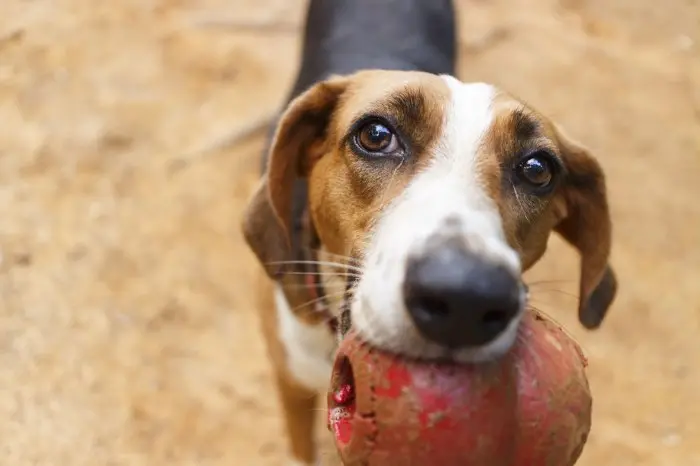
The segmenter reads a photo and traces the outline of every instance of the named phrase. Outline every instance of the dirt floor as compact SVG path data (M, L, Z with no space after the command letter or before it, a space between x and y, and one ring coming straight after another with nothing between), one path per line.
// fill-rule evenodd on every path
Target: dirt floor
M239 213L255 179L263 133L231 145L231 136L260 126L275 112L291 82L298 58L298 31L304 2L299 0L34 0L0 0L0 402L0 465L91 465L281 465L285 454L278 410L250 292L256 267L238 232ZM576 255L555 238L546 260L531 273L532 280L557 280L534 287L534 302L568 326L590 356L590 378L595 397L594 430L580 465L700 465L700 59L700 5L692 0L541 0L462 0L462 79L493 81L530 101L595 150L608 173L615 220L614 262L622 282L619 298L605 327L586 334L575 321ZM324 464L334 464L327 446Z

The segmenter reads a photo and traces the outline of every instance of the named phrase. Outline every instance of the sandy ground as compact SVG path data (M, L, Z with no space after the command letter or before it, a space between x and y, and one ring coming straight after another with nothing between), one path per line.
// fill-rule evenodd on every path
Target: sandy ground
M0 0L0 429L0 465L279 465L285 456L279 415L250 292L256 267L238 234L239 212L255 180L261 133L231 146L226 136L258 125L275 112L291 82L298 54L298 28L304 3L298 0L54 0ZM616 227L614 262L622 281L619 298L605 327L595 334L582 331L575 321L576 255L554 238L547 259L532 272L532 280L556 280L534 287L535 303L568 325L590 356L590 377L595 396L595 428L580 465L700 465L700 67L700 5L691 0L548 0L462 0L462 78L493 81L517 93L557 119L598 154L608 172Z

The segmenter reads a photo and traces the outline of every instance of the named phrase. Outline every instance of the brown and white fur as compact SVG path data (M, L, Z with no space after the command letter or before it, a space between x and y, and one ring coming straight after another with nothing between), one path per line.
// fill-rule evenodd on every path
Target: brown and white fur
M318 240L319 275L331 316L338 317L346 297L343 292L350 277L353 289L348 299L351 327L373 345L411 357L469 362L491 360L507 352L515 340L528 297L520 276L544 254L550 232L556 231L581 252L579 317L588 329L599 326L616 292L616 280L608 264L611 242L611 226L603 171L588 150L565 134L560 127L519 98L486 83L465 83L450 75L403 69L369 69L326 77L296 94L287 106L274 130L265 173L246 211L243 229L247 241L266 271L260 286L263 327L281 398L291 448L289 464L308 465L316 461L313 434L316 395L326 390L337 339L326 323L328 317L305 304L315 295L309 293L297 254L301 239L292 239L297 213L293 207L296 182L305 180L305 205ZM513 279L507 290L485 290L495 296L515 296L514 310L492 336L479 340L480 325L466 317L462 331L476 337L464 341L425 331L408 296L406 282L415 261L449 251L461 252L484 278L494 270ZM549 172L547 189L530 185L522 164L534 156ZM361 146L378 123L387 131L388 145L378 152L367 151ZM460 298L464 315L470 316L470 299ZM449 252L446 264L457 254Z

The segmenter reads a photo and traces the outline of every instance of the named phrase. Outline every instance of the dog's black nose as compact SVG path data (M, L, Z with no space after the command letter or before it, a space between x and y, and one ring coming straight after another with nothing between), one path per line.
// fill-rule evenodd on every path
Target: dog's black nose
M409 261L404 282L404 297L407 308L417 327L424 337L449 348L475 347L489 343L502 333L519 313L521 288L520 281L504 267L487 261L458 247L444 246L433 250L424 256Z

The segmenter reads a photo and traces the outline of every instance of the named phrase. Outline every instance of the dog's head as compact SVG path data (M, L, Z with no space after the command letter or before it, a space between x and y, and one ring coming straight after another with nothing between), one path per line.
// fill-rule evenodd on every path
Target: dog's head
M365 71L317 84L292 101L281 118L271 148L268 170L245 215L244 230L248 243L271 275L285 273L268 265L289 260L292 186L297 177L308 180L310 213L324 247L331 253L358 258L363 271L354 291L351 313L353 326L372 344L410 356L429 358L448 357L465 362L488 359L504 353L514 342L527 294L521 275L543 255L551 231L556 231L581 252L579 318L588 329L599 326L616 293L616 280L608 263L611 240L611 226L603 171L588 151L540 113L514 97L485 83L463 83L454 78L415 72Z

